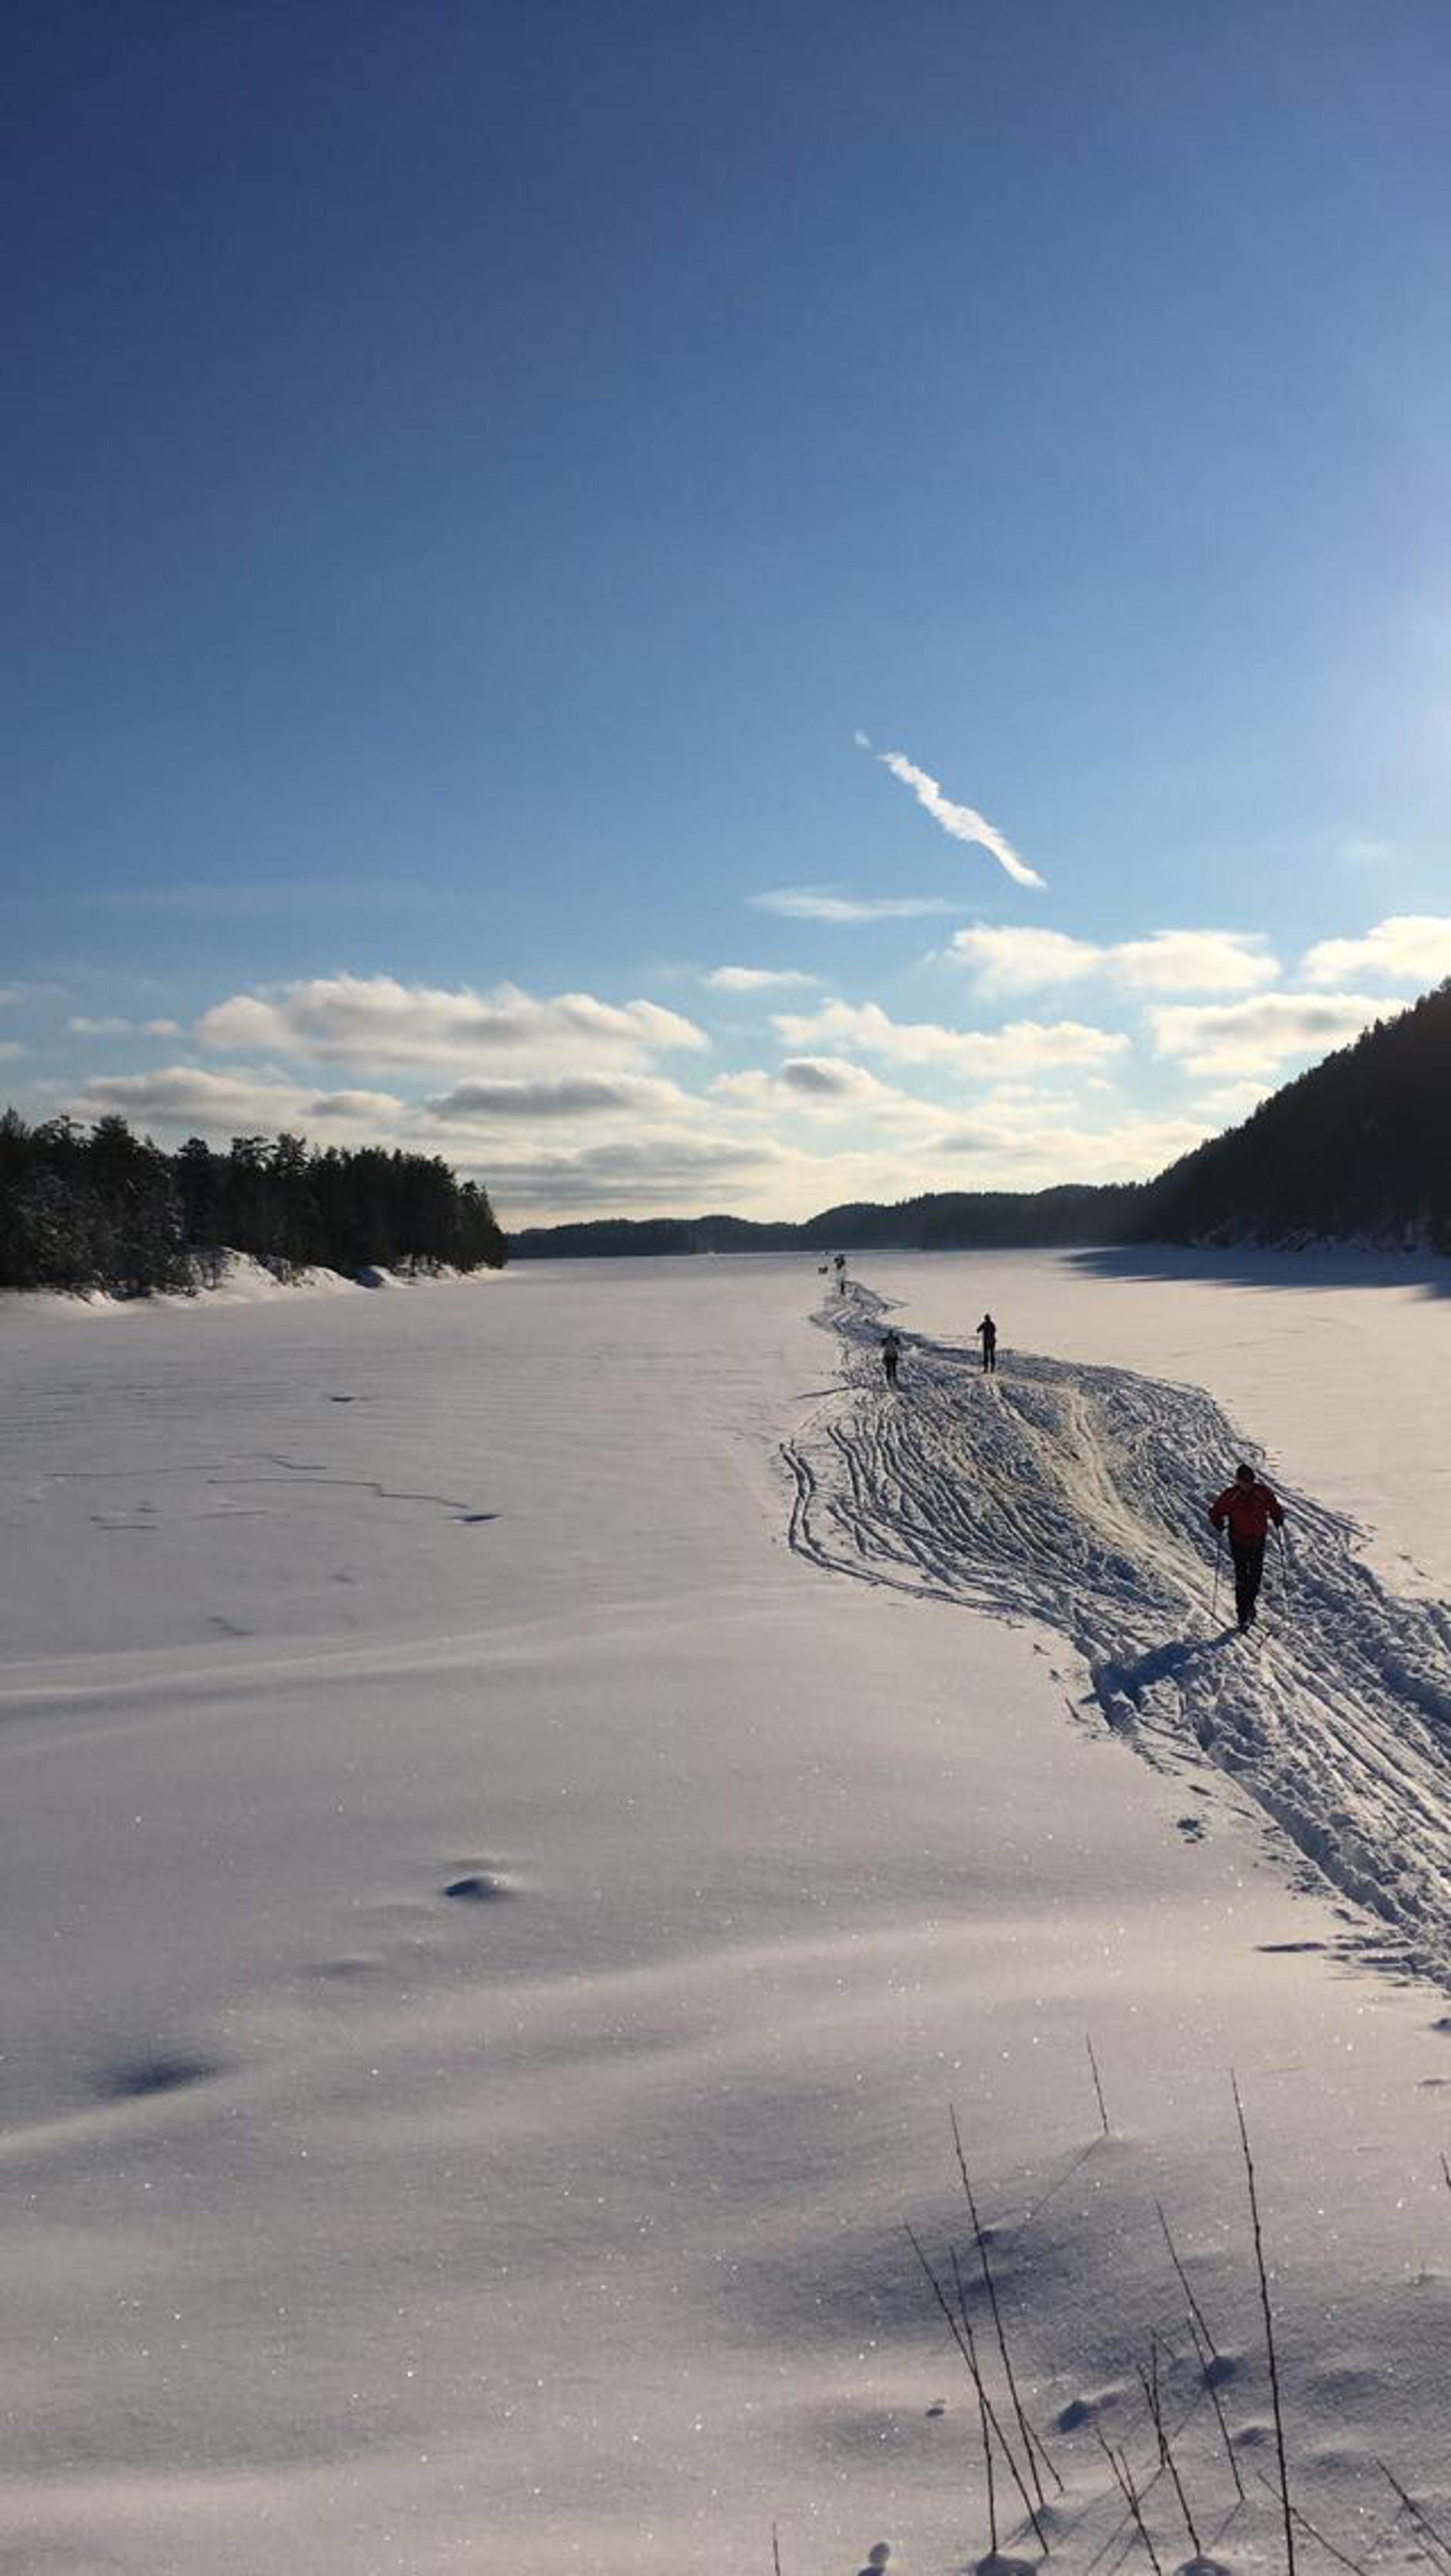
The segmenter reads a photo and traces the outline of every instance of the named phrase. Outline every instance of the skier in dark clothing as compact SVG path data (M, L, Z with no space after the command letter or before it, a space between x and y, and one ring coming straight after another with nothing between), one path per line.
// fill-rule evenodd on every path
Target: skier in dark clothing
M997 1326L990 1314L986 1312L977 1329L982 1341L982 1363L984 1372L996 1373Z
M894 1388L897 1383L898 1369L902 1347L900 1337L895 1328L889 1328L884 1336L881 1347L884 1373L887 1385Z
M1284 1524L1286 1512L1270 1488L1256 1477L1252 1467L1243 1462L1236 1467L1235 1480L1209 1508L1209 1518L1218 1531L1228 1527L1235 1577L1236 1611L1241 1633L1253 1625L1262 1577L1267 1531L1272 1522L1277 1528Z

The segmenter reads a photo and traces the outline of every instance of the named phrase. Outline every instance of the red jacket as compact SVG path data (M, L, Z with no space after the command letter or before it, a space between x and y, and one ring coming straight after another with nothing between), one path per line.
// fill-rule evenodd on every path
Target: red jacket
M1284 1509L1270 1489L1260 1481L1245 1485L1237 1482L1226 1488L1210 1508L1209 1517L1216 1527L1223 1527L1227 1520L1232 1540L1244 1544L1264 1541L1271 1521L1278 1525L1285 1521Z

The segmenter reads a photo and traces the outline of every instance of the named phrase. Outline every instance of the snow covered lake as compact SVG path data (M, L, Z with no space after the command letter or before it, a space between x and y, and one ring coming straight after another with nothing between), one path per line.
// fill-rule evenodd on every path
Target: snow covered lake
M769 2569L774 2522L785 2576L955 2576L989 2545L974 2393L904 2228L985 2323L948 2120L956 2108L1027 2410L1051 2455L1038 2524L1065 2569L1114 2564L1135 2539L1097 2433L1127 2458L1166 2569L1192 2550L1136 2371L1156 2356L1198 2543L1231 2568L1283 2563L1274 2446L1229 2068L1245 2096L1273 2273L1294 2498L1306 2521L1375 2566L1426 2565L1427 2543L1376 2462L1451 2526L1451 1621L1451 1277L1429 1265L1047 1255L864 1259L843 1300L800 1258L522 1266L502 1279L405 1291L104 1311L17 1306L0 1318L4 1638L4 2404L0 2569L252 2575ZM1244 1448L1288 1497L1293 1557L1269 1564L1262 1631L1229 1641L1202 1509ZM1035 2558L1035 2532L998 2458L1002 2549ZM1156 2200L1219 2356L1207 2388ZM900 1395L882 1388L876 1343L888 1314L907 1342ZM999 1380L981 1378L971 1328L988 1305L1002 1332Z

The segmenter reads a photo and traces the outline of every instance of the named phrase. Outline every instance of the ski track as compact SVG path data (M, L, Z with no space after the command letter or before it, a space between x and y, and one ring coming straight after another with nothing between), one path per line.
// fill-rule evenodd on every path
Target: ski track
M1205 1510L1247 1448L1208 1394L1113 1367L1076 1365L1015 1351L988 1377L976 1353L907 1334L898 1392L884 1387L878 1345L888 1302L858 1284L815 1317L840 1338L844 1383L783 1447L795 1481L790 1544L820 1569L1057 1628L1086 1663L1097 1708L1115 1730L1161 1768L1208 1758L1275 1821L1319 1875L1385 1927L1347 1944L1384 1966L1451 1984L1451 1616L1445 1604L1396 1600L1355 1556L1355 1525L1276 1480L1290 1516L1287 1559L1271 1539L1258 1627L1243 1640L1234 1626L1232 1570L1225 1550L1214 1609L1215 1541Z

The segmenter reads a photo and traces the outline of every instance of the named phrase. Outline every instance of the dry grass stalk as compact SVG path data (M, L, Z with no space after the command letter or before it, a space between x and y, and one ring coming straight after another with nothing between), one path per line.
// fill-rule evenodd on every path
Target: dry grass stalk
M1202 2342L1195 2318L1191 2315L1187 2321L1204 2383L1214 2410L1227 2460L1231 2470L1239 2499L1245 2500L1246 2492L1216 2383L1212 2373L1211 2362L1218 2357L1207 2352Z
M1218 2359L1218 2350L1181 2261L1162 2203L1156 2200L1155 2206L1170 2257L1194 2321L1211 2357Z
M1431 2521L1423 2509L1392 2474L1382 2461L1377 2460L1376 2464L1411 2517L1424 2543L1446 2560L1451 2568L1451 2546Z
M1140 2368L1139 2373L1157 2439L1161 2467L1166 2471L1175 2491L1195 2557L1203 2555L1200 2541L1164 2420L1158 2361L1157 2338L1151 2339L1150 2368L1147 2372Z
M988 2422L1001 2450L1019 2496L1043 2554L1048 2555L1048 2543L1038 2516L1038 2512L1001 2425L975 2359L975 2346L969 2346L933 2269L915 2232L907 2225L905 2231L947 2324L955 2344L972 2378Z
M992 2317L1001 2360L1039 2506L1045 2502L1038 2466L1040 2458L1061 2494L1064 2484L1044 2444L1031 2426L1017 2386L985 2240L966 2163L955 2108L950 2117L957 2162L973 2226L977 2254Z
M1085 2033L1085 2044L1090 2064L1100 2115L1103 2135L1108 2136L1111 2132L1099 2070L1091 2036Z
M1100 2427L1095 2426L1096 2437L1106 2457L1156 2576L1163 2576L1163 2570L1144 2520L1139 2496L1129 2472L1125 2454L1115 2455Z
M1236 2077L1231 2078L1247 2182L1260 2296L1265 2330L1284 2530L1287 2576L1296 2576L1295 2533L1288 2483L1287 2460L1277 2356L1255 2176L1243 2106Z
M968 2348L976 2386L986 2479L991 2553L996 2559L999 2546L996 2506L995 2476L987 2408L976 2353L976 2343L955 2247L950 2255L959 2316Z
M1364 2564L1339 2548L1320 2530L1298 2506L1292 2504L1291 2511L1296 2525L1328 2555L1350 2572L1350 2576L1367 2576ZM1258 2474L1261 2483L1269 2493L1278 2498L1278 2487L1261 2470Z

